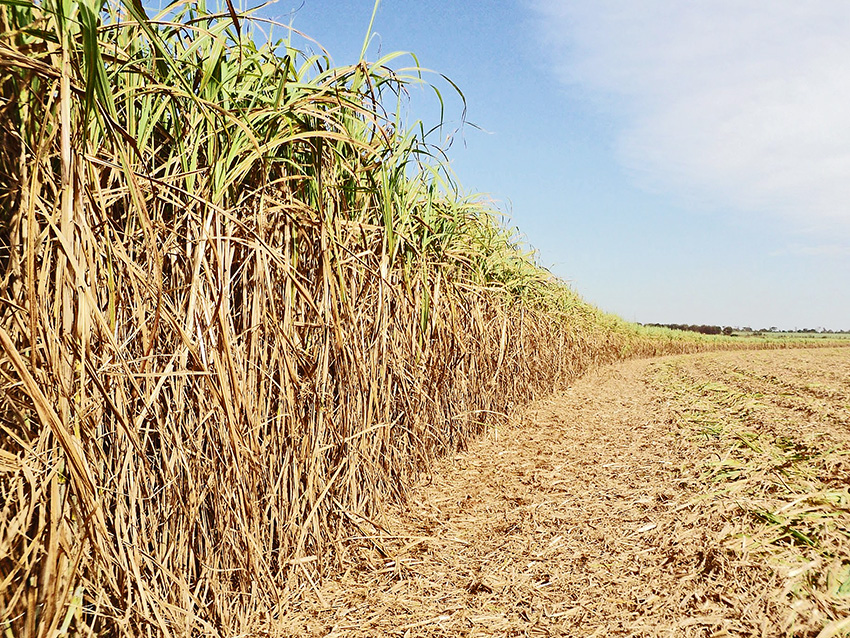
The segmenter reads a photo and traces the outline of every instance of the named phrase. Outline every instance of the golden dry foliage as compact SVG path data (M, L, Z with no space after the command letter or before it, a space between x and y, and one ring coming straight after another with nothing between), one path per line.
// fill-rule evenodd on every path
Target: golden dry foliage
M389 499L402 497L411 478L437 456L457 448L516 405L550 390L591 366L623 356L698 349L709 343L636 328L589 307L533 263L484 205L459 197L427 141L402 127L392 107L419 76L390 70L395 57L336 68L325 55L307 58L284 41L258 46L248 31L246 16L207 13L202 3L176 4L156 23L134 2L0 0L0 542L0 629L15 636L47 636L57 629L81 635L232 635L272 621L297 587L330 566L347 532Z
M850 348L708 353L621 362L588 373L564 389L518 410L505 426L470 443L464 451L440 459L412 488L406 503L391 506L381 528L350 551L350 568L320 585L321 596L304 596L288 610L290 635L330 638L548 636L623 636L693 638L745 637L828 638L847 635L850 603Z

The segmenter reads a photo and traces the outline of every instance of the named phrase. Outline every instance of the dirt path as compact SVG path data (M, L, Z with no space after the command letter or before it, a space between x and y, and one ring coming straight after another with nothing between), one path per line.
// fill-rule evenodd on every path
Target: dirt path
M584 377L564 393L534 405L510 427L479 440L465 452L443 462L414 490L405 508L394 511L374 539L351 539L358 563L311 595L288 620L291 635L352 636L814 636L843 609L841 573L850 567L847 541L849 501L836 504L837 538L822 558L814 545L794 542L798 523L760 521L752 513L794 503L799 491L781 457L765 471L752 455L753 441L792 441L797 458L803 444L822 474L817 493L847 494L850 396L850 348L820 352L732 353L629 362ZM809 572L839 574L820 588ZM740 429L752 426L755 438L745 447ZM772 548L793 553L771 559ZM741 471L729 476L724 459Z

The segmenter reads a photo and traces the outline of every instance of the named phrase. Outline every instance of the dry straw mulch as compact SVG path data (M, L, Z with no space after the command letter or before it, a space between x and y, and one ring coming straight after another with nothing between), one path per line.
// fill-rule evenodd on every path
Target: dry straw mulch
M831 525L820 527L815 546L791 542L786 528L753 516L754 511L787 513L818 494L790 478L821 463L827 473L820 477L822 489L847 494L849 351L843 350L737 353L623 363L583 378L562 394L535 404L508 428L492 432L464 452L443 461L379 527L362 523L372 533L350 539L348 564L319 589L306 587L299 607L285 618L283 635L344 636L809 636L830 635L850 609L841 589L847 587L849 513L844 502L820 506ZM733 407L706 403L696 388L706 385L715 389L729 376L765 379L769 369L774 379L749 387L751 416L763 441L821 441L804 462L788 456L784 470L773 462L774 474L757 469L769 455L732 444L743 431L727 413ZM807 418L800 418L802 396L787 389L807 374L818 375ZM716 472L716 458L735 459L751 472L731 478ZM707 436L704 423L710 416L727 427L724 435Z

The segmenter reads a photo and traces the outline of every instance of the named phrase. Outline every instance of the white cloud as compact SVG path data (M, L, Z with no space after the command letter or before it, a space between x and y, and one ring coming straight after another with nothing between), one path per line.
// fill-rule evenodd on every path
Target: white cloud
M782 257L786 256L821 257L850 257L850 246L841 244L831 244L813 245L793 244L783 249L773 252L772 256Z
M602 98L622 123L618 144L619 158L642 186L713 206L779 216L811 229L850 229L850 2L818 0L531 0L539 18L539 25L557 60L560 79Z

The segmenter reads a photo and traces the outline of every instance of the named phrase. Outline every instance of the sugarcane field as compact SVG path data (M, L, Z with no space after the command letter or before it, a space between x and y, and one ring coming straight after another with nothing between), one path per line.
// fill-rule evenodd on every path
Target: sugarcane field
M773 13L754 0L713 10L670 3L513 3L315 2L210 6L202 0L0 0L0 634L1 638L484 637L610 636L831 638L850 635L850 251L840 124L820 136L809 102L777 97L775 80L842 57L806 33L839 43L850 12L826 2L821 13L782 1ZM512 69L521 64L532 79L550 71L522 62L534 49L511 48L508 31L567 60L546 88L528 88ZM508 205L461 186L464 179L518 192L512 210L529 235L514 225ZM714 69L726 49L703 36L722 32L744 75ZM735 160L689 129L734 133ZM783 154L803 133L799 156L820 167L818 182ZM552 90L565 105L543 112L533 96ZM419 62L444 57L462 79ZM424 51L394 53L401 32ZM490 42L505 41L492 66L481 60ZM353 54L341 65L328 52L333 43ZM810 73L804 87L813 101L820 75Z

